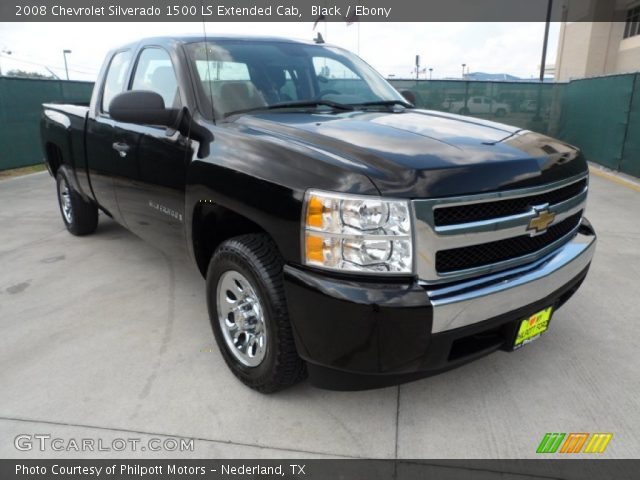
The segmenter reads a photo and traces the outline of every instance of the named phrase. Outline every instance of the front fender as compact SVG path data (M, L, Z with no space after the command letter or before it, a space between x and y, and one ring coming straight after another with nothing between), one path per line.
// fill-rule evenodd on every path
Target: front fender
M348 170L327 160L321 151L293 142L286 142L274 136L245 126L226 124L222 126L210 126L214 137L208 157L201 159L194 155L188 170L185 202L186 235L191 256L195 259L193 222L195 210L205 202L208 206L218 205L245 218L258 226L272 237L287 263L300 263L302 207L305 191L309 188L374 195L379 194L378 190L366 175Z

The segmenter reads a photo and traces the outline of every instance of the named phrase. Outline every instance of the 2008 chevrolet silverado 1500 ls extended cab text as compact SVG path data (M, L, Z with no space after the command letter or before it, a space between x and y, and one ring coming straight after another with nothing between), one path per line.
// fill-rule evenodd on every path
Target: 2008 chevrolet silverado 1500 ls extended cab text
M498 349L515 350L547 330L552 313L571 297L587 274L597 239L584 215L588 186L588 166L578 149L537 133L473 118L416 109L360 58L340 48L288 39L227 37L149 38L111 51L105 61L88 106L44 104L42 119L42 140L49 172L56 178L61 216L71 234L82 235L96 231L99 210L167 253L188 251L205 279L210 322L223 357L234 374L247 385L265 393L286 387L309 375L313 384L336 389L370 388L403 382L447 370Z

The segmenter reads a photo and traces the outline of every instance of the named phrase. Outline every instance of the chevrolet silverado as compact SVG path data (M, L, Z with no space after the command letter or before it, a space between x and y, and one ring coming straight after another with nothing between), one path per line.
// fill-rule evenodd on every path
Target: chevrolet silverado
M187 252L205 279L210 323L222 356L233 373L245 384L262 392L273 392L309 377L312 384L333 389L361 389L401 383L447 370L497 350L515 351L548 330L553 314L573 295L587 274L597 238L584 213L588 189L588 166L579 149L534 132L474 118L418 109L356 55L324 43L234 36L185 36L174 38L149 38L117 48L107 54L89 105L44 104L41 123L42 145L48 170L55 179L62 220L72 235L88 235L97 229L99 211L168 254Z

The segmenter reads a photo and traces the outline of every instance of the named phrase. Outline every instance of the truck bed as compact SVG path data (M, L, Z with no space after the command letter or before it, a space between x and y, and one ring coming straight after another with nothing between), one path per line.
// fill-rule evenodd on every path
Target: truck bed
M75 175L70 180L81 195L86 198L92 198L91 190L88 183L85 141L85 130L89 107L85 105L75 104L66 104L46 103L42 105L41 130L42 149L45 155L44 161L50 172L56 171L63 162Z

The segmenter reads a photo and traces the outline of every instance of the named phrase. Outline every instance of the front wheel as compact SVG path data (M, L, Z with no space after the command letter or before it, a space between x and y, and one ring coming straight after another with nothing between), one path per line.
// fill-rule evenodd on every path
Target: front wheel
M57 172L56 179L58 201L62 218L67 230L74 235L81 236L91 234L96 230L98 223L98 210L95 204L85 201L77 191L73 190L64 171L61 169Z
M264 234L250 234L236 237L223 242L212 256L207 273L207 300L210 320L217 343L225 361L234 374L246 385L263 393L273 392L291 386L306 377L306 367L296 350L282 283L282 260L272 240Z

